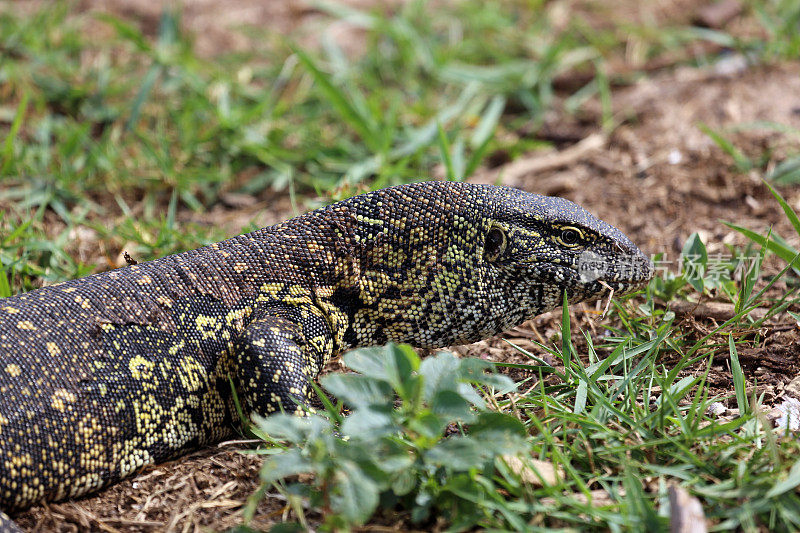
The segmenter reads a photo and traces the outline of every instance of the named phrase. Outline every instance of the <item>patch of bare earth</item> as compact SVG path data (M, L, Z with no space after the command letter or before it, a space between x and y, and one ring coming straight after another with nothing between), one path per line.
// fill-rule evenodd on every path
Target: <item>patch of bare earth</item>
M739 69L725 74L713 69L681 69L655 73L650 79L614 91L614 117L621 125L609 135L596 128L601 111L590 104L577 117L554 112L540 135L556 141L558 148L550 152L539 152L507 164L479 172L475 181L502 182L534 192L567 197L623 230L648 253L664 253L667 259L676 259L688 234L700 230L712 253L728 253L723 244L744 244L744 240L719 222L725 220L760 230L772 224L786 238L793 233L758 176L736 172L730 159L697 127L702 122L715 130L770 121L800 129L800 63L778 67ZM235 452L237 444L205 449L172 462L158 465L99 494L72 502L37 506L15 517L19 524L29 531L190 531L223 530L241 522L246 499L258 488L259 458ZM302 31L304 18L317 25L318 12L301 3L240 0L236 2L182 1L184 20L198 36L197 46L204 55L248 45L231 31L242 25L262 23L283 32ZM762 344L740 354L747 378L756 378L767 403L775 402L798 371L798 328L792 318L780 315L761 328ZM461 354L512 362L526 362L503 341L504 337L542 356L532 341L547 342L558 332L558 313L547 313L497 338L455 349ZM284 197L277 211L247 199L231 198L209 215L206 220L231 226L233 232L259 213L259 223L272 223L292 212ZM772 158L778 162L793 139L761 126L730 132L730 138L749 155L757 156L768 146L773 148ZM155 26L162 4L137 0L83 0L81 9L104 9ZM281 495L272 492L258 506L251 526L262 529L291 515ZM682 324L698 338L725 317L688 308L681 316ZM604 330L596 324L601 304L578 305L573 316L577 326L599 336ZM708 379L715 392L731 391L729 362L720 354ZM635 16L664 16L666 6L677 12L696 2L633 2L635 6L658 5L657 10ZM400 515L380 517L368 530L402 529L406 524ZM800 189L783 189L789 203L800 209ZM585 344L576 336L578 349Z

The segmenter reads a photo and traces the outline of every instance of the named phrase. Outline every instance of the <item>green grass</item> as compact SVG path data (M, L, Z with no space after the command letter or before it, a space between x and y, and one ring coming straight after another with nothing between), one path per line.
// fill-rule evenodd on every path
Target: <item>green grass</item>
M324 38L319 49L307 49L264 29L248 29L257 45L253 51L206 59L198 57L177 13L165 12L155 38L143 35L133 23L108 16L74 15L73 4L59 2L29 16L0 14L0 297L116 266L122 248L143 261L224 238L221 228L179 222L180 216L207 210L229 192L259 195L266 189L289 191L304 208L342 198L359 191L428 178L439 165L447 179L462 179L490 161L503 161L550 145L535 136L549 111L580 112L582 103L595 98L601 110L597 126L609 131L617 125L610 106L614 87L646 75L635 68L615 72L611 67L635 49L638 67L668 56L680 63L706 64L717 58L696 53L700 41L744 52L752 61L780 61L798 56L797 1L751 1L747 6L761 33L744 37L692 27L604 19L605 6L597 2L560 20L551 1L466 1L431 8L422 2L409 2L389 17L322 2L318 8L335 18L346 18L364 29L365 53L354 59ZM273 484L285 495L299 524L318 523L330 530L367 522L375 513L391 513L423 529L440 515L454 528L656 530L668 528L667 488L675 482L700 499L714 529L791 531L800 528L798 444L795 438L779 438L768 428L738 357L740 349L759 345L763 321L745 318L752 307L766 304L773 314L797 303L792 289L775 298L758 270L739 278L732 261L719 277L667 275L654 280L643 295L615 302L602 337L574 330L568 314L563 314L561 342L527 353L530 364L505 366L528 372L515 394L504 393L508 381L484 372L486 363L439 358L421 362L405 347L391 347L346 358L358 377L330 376L321 384L354 410L348 417L332 402L308 424L271 418L256 428L269 443L262 487L246 514ZM733 304L737 315L707 335L684 327L663 303L713 293ZM798 252L775 234L732 225L752 240L759 267L768 249L794 268ZM705 129L741 172L765 172L770 153L749 157L721 132ZM706 382L714 358L729 358L734 386L725 398L716 398ZM545 460L562 473L554 482L530 482L531 459ZM796 156L769 171L777 185L798 181ZM721 420L706 414L708 404L721 399L739 407L737 413ZM709 273L704 244L694 235L683 248ZM110 37L96 38L84 30L95 24L108 28ZM283 476L300 472L315 474L308 485ZM797 218L781 197L778 203L799 233ZM539 356L547 352L562 365L549 367ZM524 468L510 466L509 456L521 459Z

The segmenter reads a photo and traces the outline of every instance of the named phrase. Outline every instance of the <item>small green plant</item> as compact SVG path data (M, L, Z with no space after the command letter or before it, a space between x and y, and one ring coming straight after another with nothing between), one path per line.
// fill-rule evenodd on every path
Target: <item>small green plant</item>
M262 481L292 496L301 497L322 514L326 531L364 524L379 508L408 510L412 522L420 524L439 516L458 529L468 529L491 517L503 503L495 477L502 456L517 456L524 448L526 429L516 417L489 409L476 387L508 392L515 387L509 378L491 372L492 364L478 359L458 359L446 351L422 361L410 347L390 345L383 348L358 350L345 355L344 361L356 374L333 374L321 378L322 386L342 402L335 406L325 398L326 411L301 418L281 414L258 421L255 433L286 444L284 449L269 449L261 473ZM311 477L306 485L286 480L300 473ZM341 416L341 403L353 410L345 416ZM299 504L294 509L304 523L304 512Z
M693 290L701 294L712 294L717 291L728 296L731 301L738 301L738 291L743 285L747 291L745 297L749 297L754 282L760 272L760 262L758 256L750 248L740 249L729 247L729 253L710 255L707 250L698 233L692 233L684 244L680 255L679 272L665 271L651 282L650 289L653 294L664 301L669 301L679 294L684 295ZM658 264L662 260L659 256L656 260Z

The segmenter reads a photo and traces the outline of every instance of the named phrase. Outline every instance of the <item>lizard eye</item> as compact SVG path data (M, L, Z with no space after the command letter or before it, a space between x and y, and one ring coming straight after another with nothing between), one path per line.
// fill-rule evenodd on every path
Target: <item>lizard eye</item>
M568 227L562 229L559 240L562 244L568 247L574 247L578 245L581 240L583 236L579 229Z
M500 228L494 225L485 236L484 256L487 261L494 261L504 252L507 245L507 238L505 232Z

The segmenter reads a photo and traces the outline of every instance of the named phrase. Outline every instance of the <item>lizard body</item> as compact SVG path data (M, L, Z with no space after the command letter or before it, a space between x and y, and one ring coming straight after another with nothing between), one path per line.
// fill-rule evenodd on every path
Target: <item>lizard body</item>
M267 415L278 410L300 411L310 383L329 359L350 348L396 341L423 347L451 346L489 337L559 305L565 289L571 302L600 297L611 287L620 291L639 286L650 278L653 266L626 236L570 202L502 187L445 182L430 182L390 188L360 195L272 226L196 250L71 281L0 300L0 510L16 511L39 501L77 497L113 483L149 464L160 462L230 435L236 426L229 376L248 413ZM15 526L0 513L0 530ZM583 271L588 258L601 270Z

